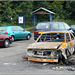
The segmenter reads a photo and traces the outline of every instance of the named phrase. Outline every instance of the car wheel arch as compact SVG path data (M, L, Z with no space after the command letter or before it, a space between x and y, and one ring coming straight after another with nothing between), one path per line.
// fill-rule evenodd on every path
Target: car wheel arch
M59 50L61 53L64 59L67 59L65 52L64 52L61 50Z
M68 59L65 53L62 53L61 49L60 52L58 59L58 63L67 64L68 64Z
M30 33L29 35L28 33L26 38L28 41L31 37ZM28 38L28 36L29 36L29 37Z
M14 37L16 36L12 35L10 36L14 36Z
M7 38L3 41L8 40L9 40L10 43L10 39L8 38Z
M27 34L31 36L30 37L32 36L29 34Z
M13 35L10 36L13 37L12 41L16 40L15 39L15 36Z

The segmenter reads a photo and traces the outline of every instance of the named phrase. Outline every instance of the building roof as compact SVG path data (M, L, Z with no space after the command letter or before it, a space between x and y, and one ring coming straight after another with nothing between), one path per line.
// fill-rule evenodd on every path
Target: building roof
M42 9L43 10L49 13L54 14L55 14L55 13L49 10L42 7L32 12L32 14Z

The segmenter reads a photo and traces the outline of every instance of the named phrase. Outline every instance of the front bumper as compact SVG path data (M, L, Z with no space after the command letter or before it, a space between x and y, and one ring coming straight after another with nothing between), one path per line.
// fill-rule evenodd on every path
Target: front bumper
M0 46L3 46L4 40L0 40Z
M58 59L52 59L40 58L32 58L28 57L28 60L31 61L43 62L58 62Z

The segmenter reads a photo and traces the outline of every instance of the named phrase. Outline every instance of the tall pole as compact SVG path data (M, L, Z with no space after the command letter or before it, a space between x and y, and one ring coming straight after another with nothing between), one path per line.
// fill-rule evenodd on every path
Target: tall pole
M23 17L24 29L25 32L25 14Z

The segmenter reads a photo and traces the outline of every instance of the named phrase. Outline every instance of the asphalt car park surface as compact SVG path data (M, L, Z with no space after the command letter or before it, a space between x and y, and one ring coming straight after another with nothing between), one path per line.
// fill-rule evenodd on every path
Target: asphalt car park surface
M69 65L60 65L56 63L39 63L35 62L25 61L22 59L22 56L26 54L27 49L28 45L34 42L33 37L32 35L32 38L29 40L24 40L26 39L22 40L17 40L11 44L9 48L6 48L0 47L0 73L1 75L4 74L8 75L9 73L9 75L14 74L12 75L19 74L19 75L26 74L46 74L44 75L49 74L69 74L74 75L75 73L75 64L73 63L72 63Z

